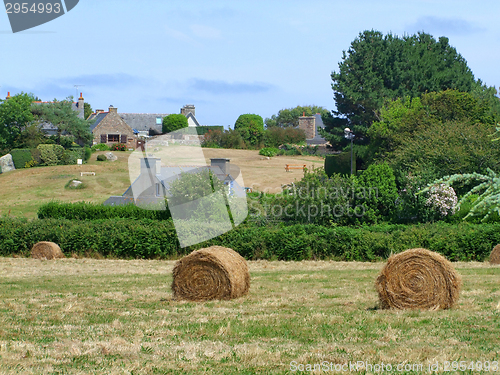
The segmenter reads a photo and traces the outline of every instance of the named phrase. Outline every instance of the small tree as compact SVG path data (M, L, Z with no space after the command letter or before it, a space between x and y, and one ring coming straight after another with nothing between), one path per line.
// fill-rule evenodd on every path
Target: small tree
M261 142L264 132L264 123L262 117L258 115L254 114L244 114L240 115L235 123L234 129L240 133L246 143L253 146L257 146Z
M180 114L171 114L163 118L162 127L162 131L164 134L188 127L188 121L186 117L184 115Z

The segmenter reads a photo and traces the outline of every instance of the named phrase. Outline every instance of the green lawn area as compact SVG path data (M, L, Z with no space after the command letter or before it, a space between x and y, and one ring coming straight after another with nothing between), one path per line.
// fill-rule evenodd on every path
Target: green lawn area
M172 300L171 288L173 261L71 259L44 261L22 258L0 258L0 373L19 374L273 374L299 373L300 364L336 366L361 361L371 364L422 364L426 370L430 364L440 363L440 374L446 361L492 362L500 359L500 267L478 262L453 264L463 278L463 288L458 303L453 309L444 311L394 311L377 309L378 297L373 283L384 263L335 262L326 261L282 262L250 261L251 287L248 296L234 300L197 303Z

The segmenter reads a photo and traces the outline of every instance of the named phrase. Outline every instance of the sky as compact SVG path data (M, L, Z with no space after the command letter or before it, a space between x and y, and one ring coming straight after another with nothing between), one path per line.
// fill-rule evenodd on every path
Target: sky
M335 109L330 73L337 70L343 52L362 31L371 29L400 36L423 31L437 38L444 35L466 60L474 75L488 85L498 87L500 83L498 63L500 59L500 1L426 0L343 1L331 0L287 1L265 0L209 0L81 0L74 9L53 21L25 31L13 34L6 13L0 14L0 98L26 91L45 101L83 94L85 100L95 109L106 109L111 105L126 113L179 113L182 105L195 104L197 120L203 125L233 126L239 115L252 112L266 118L285 108L292 108L298 105L318 105L330 110Z

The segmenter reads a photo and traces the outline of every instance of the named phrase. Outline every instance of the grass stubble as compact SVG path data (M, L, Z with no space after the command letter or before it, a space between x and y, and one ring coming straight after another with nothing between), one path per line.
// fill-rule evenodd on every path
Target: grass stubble
M0 258L0 374L266 374L292 373L290 363L315 364L325 362L339 364L361 361L373 364L428 363L461 360L469 362L500 360L500 266L491 266L486 263L453 263L463 278L463 287L458 303L453 309L434 312L381 310L376 308L378 299L373 282L384 264L371 263L319 261L288 262L250 261L251 285L249 294L236 300L193 303L173 300L170 288L175 261L71 259L52 261L21 258Z

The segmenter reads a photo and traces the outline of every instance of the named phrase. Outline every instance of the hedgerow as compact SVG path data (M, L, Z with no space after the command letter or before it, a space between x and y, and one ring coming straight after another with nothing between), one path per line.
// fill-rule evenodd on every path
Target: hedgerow
M393 253L397 253L410 248L423 247L442 254L452 261L483 261L489 254L494 245L500 243L500 224L473 224L469 223L451 224L442 222L413 225L379 225L360 227L323 226L312 224L286 225L282 223L263 226L256 222L248 221L220 236L188 248L180 248L172 220L124 219L119 218L89 221L83 221L63 219L49 219L28 221L24 219L0 218L0 256L28 255L31 248L37 241L52 241L58 243L66 255L76 254L80 256L86 256L97 253L105 257L161 259L168 259L180 256L202 247L213 245L226 246L232 248L248 259L275 259L284 260L325 259L367 261L375 261L385 259Z

